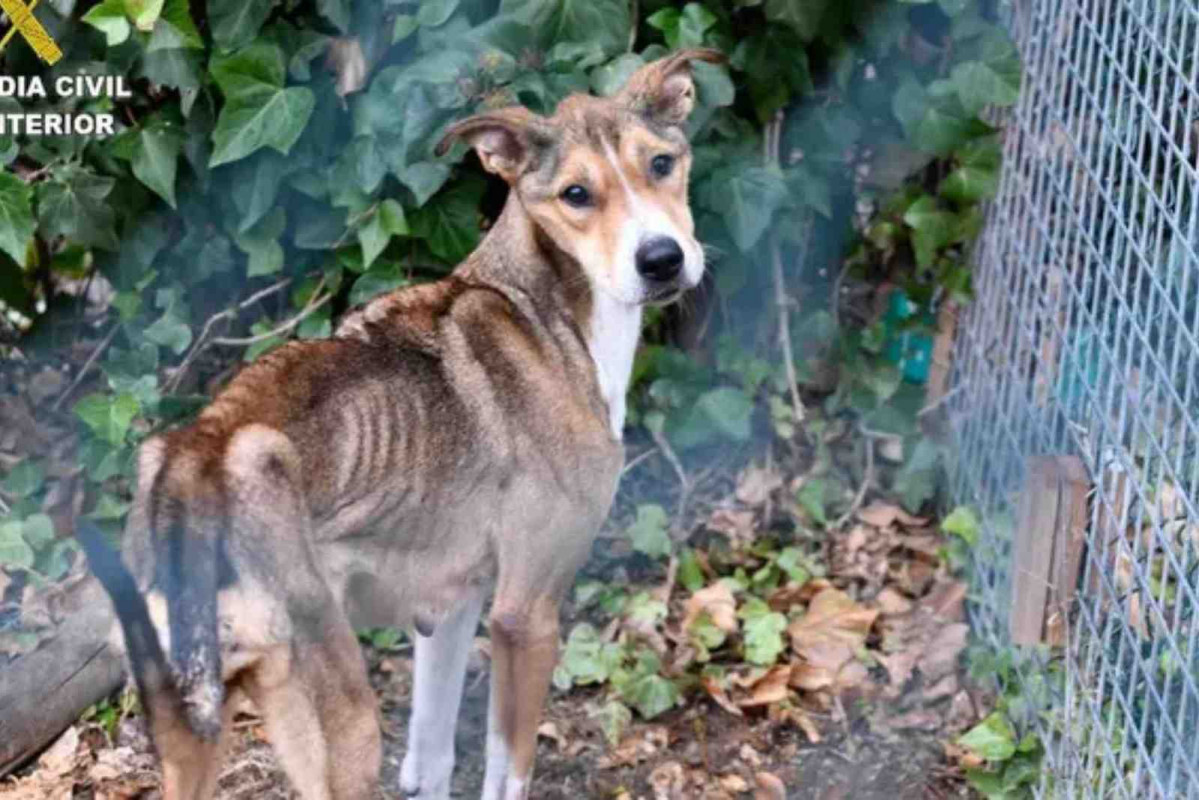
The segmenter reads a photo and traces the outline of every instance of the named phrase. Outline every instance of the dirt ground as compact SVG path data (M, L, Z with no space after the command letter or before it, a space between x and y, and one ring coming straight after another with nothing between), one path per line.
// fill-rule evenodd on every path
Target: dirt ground
M872 486L859 494L844 524L816 532L787 522L791 541L811 556L816 576L801 586L789 582L769 595L770 606L790 613L790 646L777 666L756 669L733 656L725 657L730 679L722 688L692 687L682 705L646 721L636 716L613 748L593 713L606 690L592 685L552 691L541 729L531 797L541 800L608 798L612 800L704 799L909 800L975 797L963 781L953 740L987 713L991 701L964 675L966 585L954 576L945 558L946 537L935 520L909 516ZM806 469L802 456L761 464L761 450L728 452L678 481L677 469L647 448L625 479L614 513L580 579L659 592L670 611L659 627L665 663L683 675L689 667L684 620L697 598L676 582L672 571L631 551L626 530L641 504L655 502L672 511L670 537L703 553L719 538L744 540L732 553L749 552L748 543L800 514L791 501ZM0 785L3 800L158 798L159 776L142 720L132 712L118 719L81 721L20 775ZM381 703L385 746L380 798L397 798L411 687L411 644L403 640L382 650L363 645ZM251 712L239 718L220 786L219 800L281 799L295 797L276 763L259 722ZM483 779L488 683L487 641L482 627L471 661L458 731L454 797L477 797ZM824 646L804 649L801 638L815 636L823 643L849 640L856 656L831 680L811 681ZM596 609L577 608L571 599L563 610L563 637L578 620L594 621L612 637L623 636L619 619L597 618ZM837 603L825 629L800 630L828 600ZM758 562L745 555L744 568L752 571Z

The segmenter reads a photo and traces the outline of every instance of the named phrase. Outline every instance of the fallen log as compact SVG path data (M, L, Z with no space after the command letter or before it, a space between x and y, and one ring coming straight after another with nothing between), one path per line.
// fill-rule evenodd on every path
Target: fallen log
M38 753L78 719L87 708L118 689L124 680L122 657L108 645L107 639L113 617L111 605L100 584L89 576L65 590L62 621L56 632L36 649L7 664L0 665L0 779L18 768Z

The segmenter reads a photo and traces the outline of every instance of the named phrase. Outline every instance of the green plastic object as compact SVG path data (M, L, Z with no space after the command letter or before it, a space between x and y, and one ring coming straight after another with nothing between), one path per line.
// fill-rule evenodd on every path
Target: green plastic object
M928 380L934 344L934 338L928 334L904 325L917 313L917 307L902 289L896 288L890 293L887 312L884 317L885 343L883 354L888 361L898 366L904 380L922 386ZM935 323L932 311L926 311L922 320L931 328Z

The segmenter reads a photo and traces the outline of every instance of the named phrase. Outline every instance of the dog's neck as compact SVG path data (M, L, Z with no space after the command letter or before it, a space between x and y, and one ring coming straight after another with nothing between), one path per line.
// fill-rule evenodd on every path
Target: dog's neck
M550 303L557 312L571 316L576 327L582 332L594 365L601 394L607 406L610 429L614 438L621 439L626 413L626 396L631 378L636 349L639 341L642 317L642 307L619 302L593 286L579 265L539 235L535 225L518 199L511 195L495 225L470 259L469 272L484 280L519 289L535 299Z

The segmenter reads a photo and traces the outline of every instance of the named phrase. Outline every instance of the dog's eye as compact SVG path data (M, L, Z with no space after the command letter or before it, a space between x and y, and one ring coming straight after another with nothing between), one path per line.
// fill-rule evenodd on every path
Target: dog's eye
M590 204L591 196L587 189L582 186L576 184L567 187L561 194L561 198L570 205L577 207L582 207Z
M651 170L656 177L663 178L667 177L672 172L675 162L674 156L662 154L654 157L651 162Z

